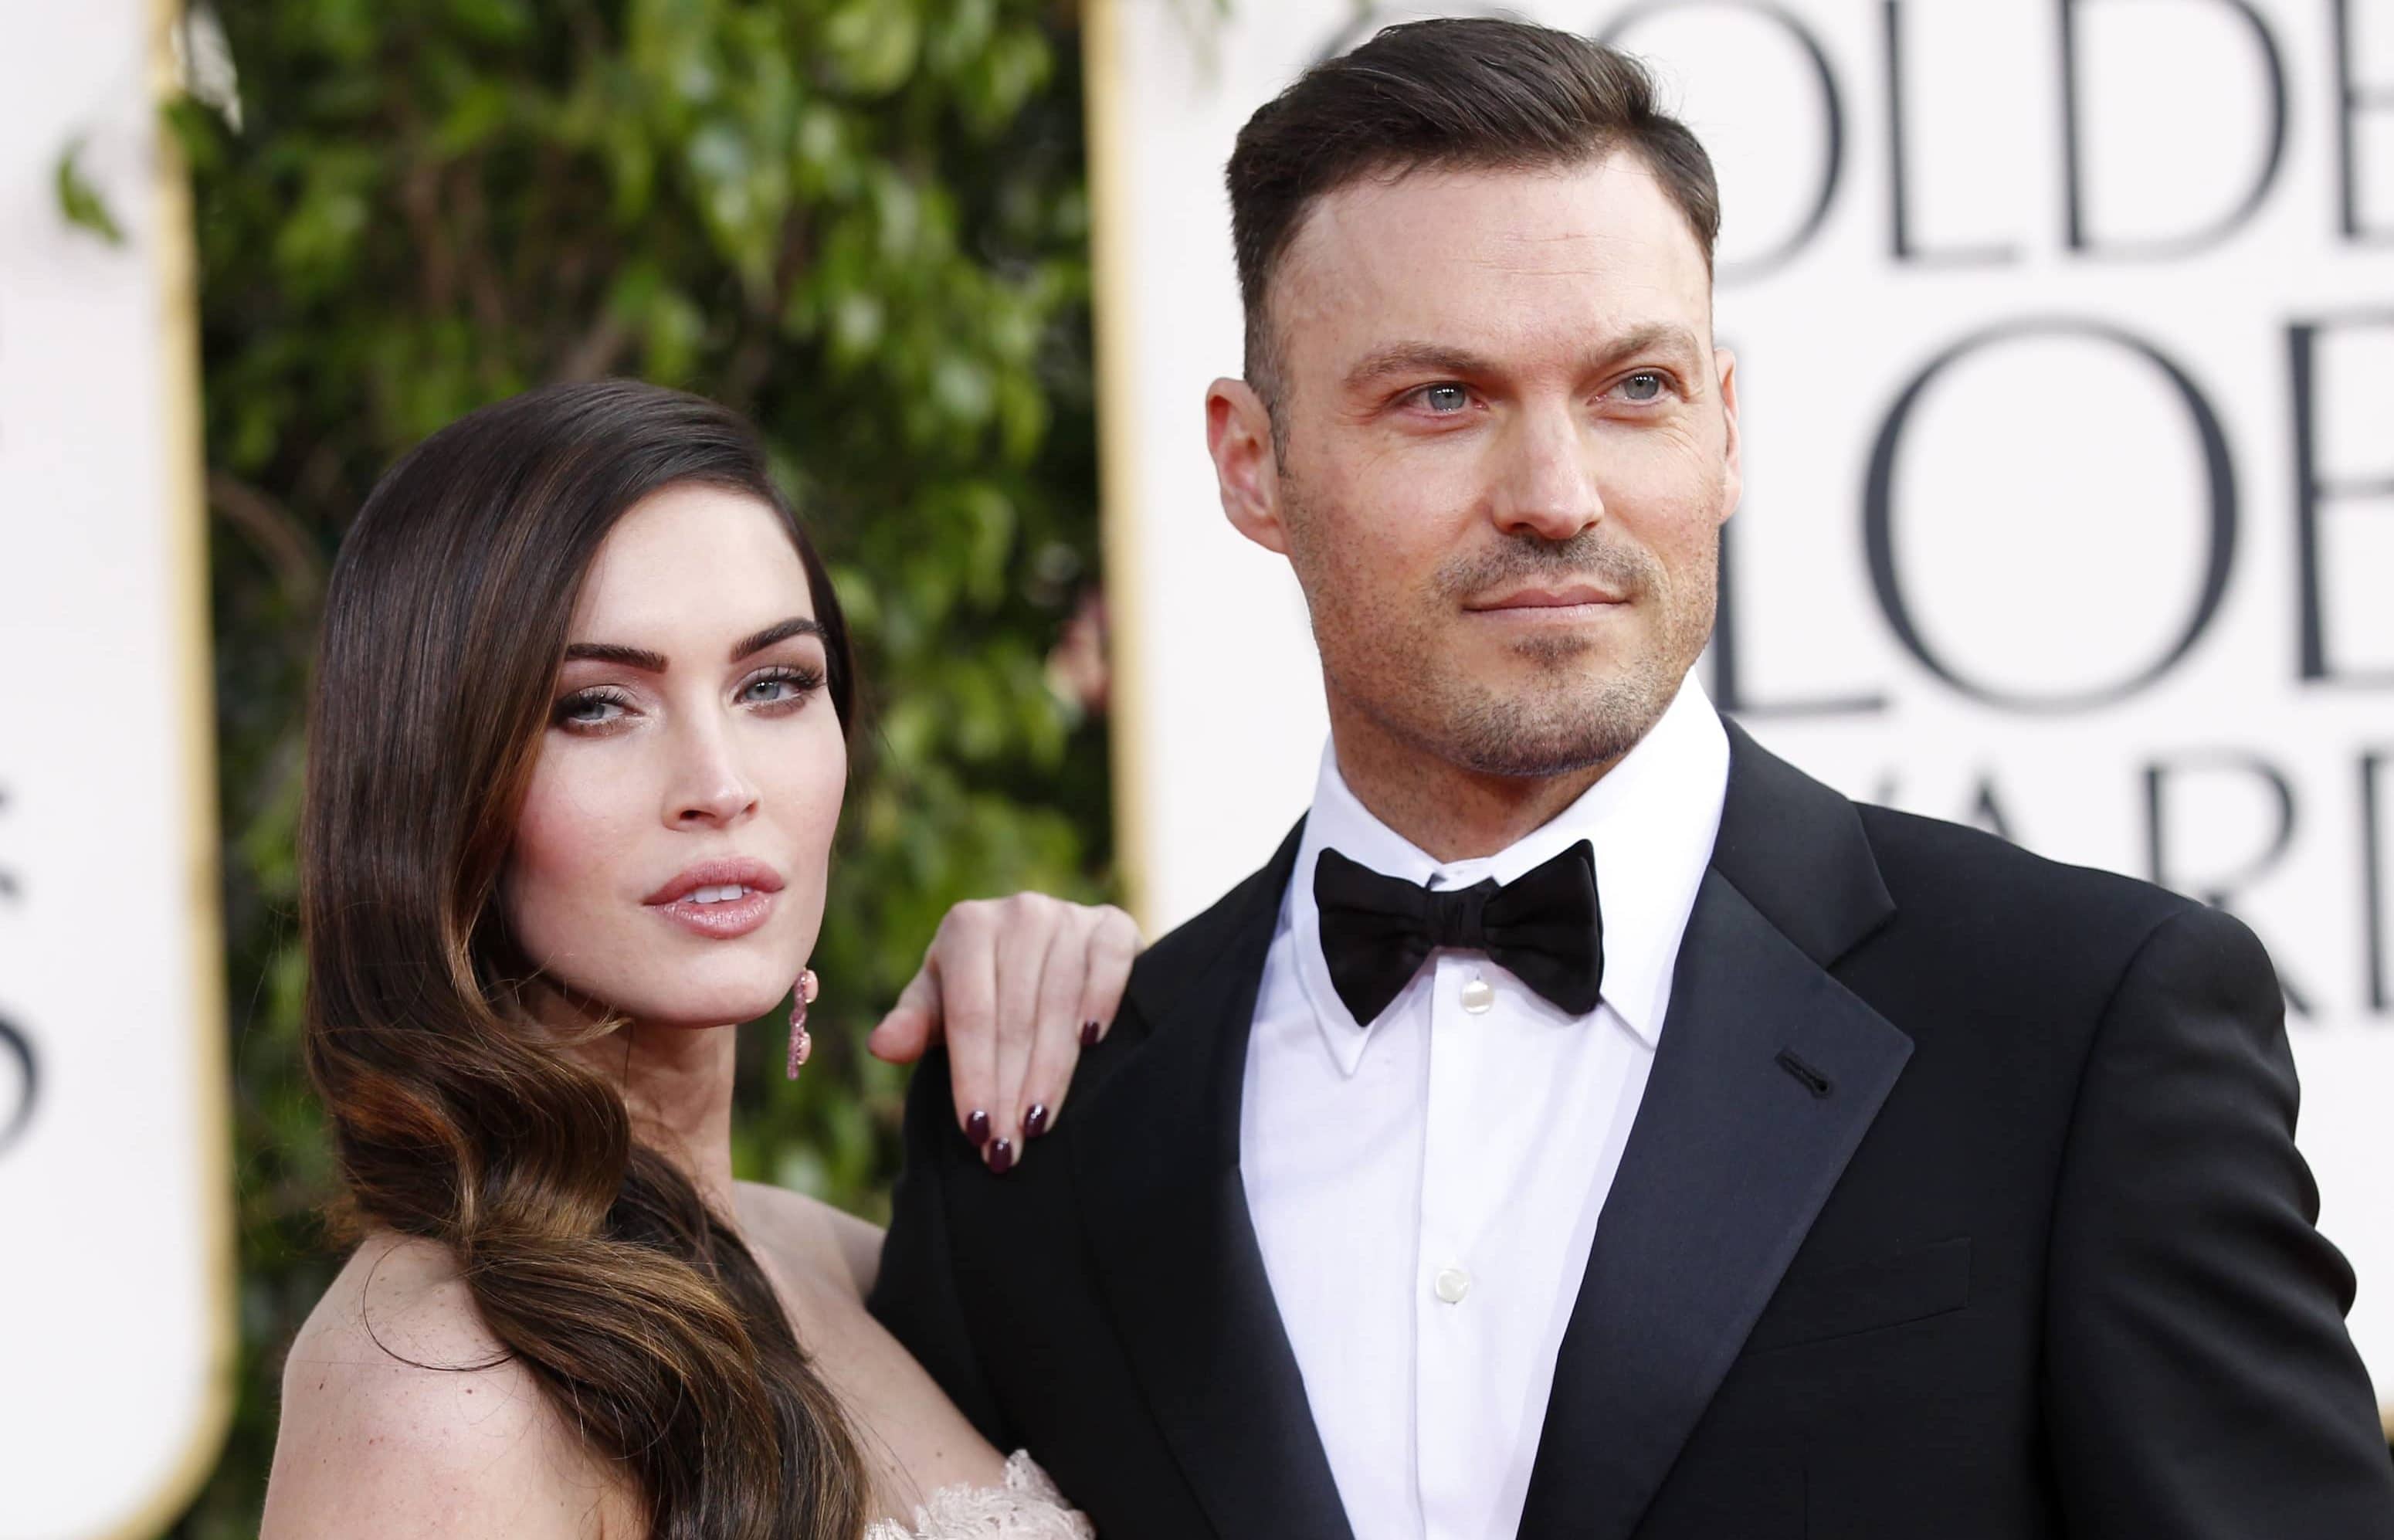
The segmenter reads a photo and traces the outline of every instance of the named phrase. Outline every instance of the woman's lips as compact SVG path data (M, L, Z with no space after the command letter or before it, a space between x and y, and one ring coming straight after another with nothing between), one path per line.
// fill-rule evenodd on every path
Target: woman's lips
M644 902L654 912L699 936L718 940L737 939L760 928L770 915L784 882L778 872L760 862L735 859L710 861L689 867L653 891Z
M749 888L738 898L705 902L690 897L651 906L655 913L704 938L728 941L749 934L766 923L776 902L775 894Z

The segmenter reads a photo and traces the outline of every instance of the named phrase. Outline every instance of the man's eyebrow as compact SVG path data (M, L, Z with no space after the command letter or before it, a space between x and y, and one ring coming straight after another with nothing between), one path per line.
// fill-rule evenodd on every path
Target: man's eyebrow
M764 628L741 640L731 650L730 661L735 664L781 641L798 636L824 637L823 627L812 618L798 616L789 618Z
M664 655L651 651L618 644L591 642L574 642L565 649L566 661L589 660L617 664L648 673L663 675L668 668L668 661Z
M1482 378L1502 371L1494 362L1465 349L1424 341L1402 341L1376 349L1359 362L1347 375L1346 385L1355 389L1392 376L1410 375L1441 375L1463 378ZM1583 373L1598 373L1639 353L1676 351L1691 360L1702 357L1702 350L1694 333L1681 322L1657 322L1639 325L1592 349L1582 362Z
M1589 357L1587 372L1594 373L1611 367L1638 353L1677 352L1690 361L1701 359L1703 350L1692 330L1678 322L1660 322L1638 325L1595 350Z
M1480 377L1496 371L1493 362L1462 349L1429 342L1405 341L1380 348L1359 362L1348 373L1345 383L1352 389L1390 376L1417 374L1433 374Z

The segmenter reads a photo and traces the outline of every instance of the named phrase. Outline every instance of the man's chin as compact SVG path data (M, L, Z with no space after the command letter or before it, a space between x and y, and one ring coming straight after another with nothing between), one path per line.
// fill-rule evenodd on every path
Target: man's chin
M1598 688L1640 670L1654 646L1637 615L1607 609L1594 618L1567 623L1534 621L1469 622L1450 635L1453 657L1467 676L1491 681L1519 681L1526 685L1555 681L1556 675L1568 674L1571 688Z
M1453 758L1479 775L1527 781L1542 781L1611 767L1635 746L1635 737L1585 736L1543 742L1468 740L1458 745Z
M1634 748L1666 710L1673 694L1655 679L1608 666L1577 672L1566 682L1546 676L1529 688L1484 695L1448 717L1438 731L1448 757L1487 774L1543 779L1608 766Z

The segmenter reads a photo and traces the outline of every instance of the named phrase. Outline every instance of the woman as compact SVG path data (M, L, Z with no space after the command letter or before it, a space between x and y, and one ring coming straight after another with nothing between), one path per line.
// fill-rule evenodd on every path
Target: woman
M878 1260L879 1232L816 1202L730 1178L731 1030L799 988L801 1020L847 768L855 676L830 582L741 421L709 402L638 384L612 382L543 389L475 413L428 441L384 477L348 537L328 594L301 849L311 1073L329 1112L360 1246L294 1345L263 1531L267 1540L307 1535L656 1536L658 1540L902 1537L910 1531L1048 1537L1086 1533L1026 1462L993 1451L862 1306ZM1024 1088L1064 1084L1084 1020L1109 1018L1127 964L1121 915L1046 904L948 925L912 1001L946 981L955 1058L978 1066L967 1126L998 1172L1053 1118ZM991 1013L1051 1024L1034 1048L990 1025Z

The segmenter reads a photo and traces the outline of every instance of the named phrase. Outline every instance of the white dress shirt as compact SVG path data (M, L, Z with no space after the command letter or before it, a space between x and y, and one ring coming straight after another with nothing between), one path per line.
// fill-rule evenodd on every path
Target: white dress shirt
M1647 1082L1683 933L1717 836L1730 764L1726 731L1691 680L1645 740L1555 820L1493 857L1440 864L1377 821L1348 789L1328 749L1262 979L1242 1092L1241 1174L1269 1281L1355 1540L1512 1540L1520 1520L1559 1351L1599 1218ZM1593 843L1603 934L1602 1000L1590 1016L1569 1016L1478 953L1440 949L1375 1022L1359 1027L1337 995L1322 955L1312 883L1316 856L1327 846L1388 876L1445 888L1514 879L1584 838Z

